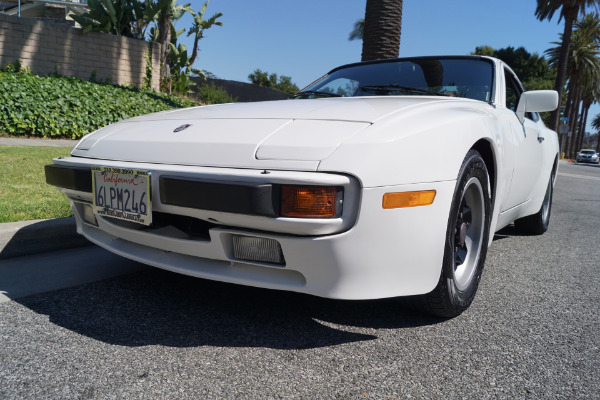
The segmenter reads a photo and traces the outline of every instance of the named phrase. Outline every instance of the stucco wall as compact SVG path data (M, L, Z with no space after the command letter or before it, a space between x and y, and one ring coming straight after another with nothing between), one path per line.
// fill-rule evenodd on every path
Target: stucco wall
M138 87L142 85L146 76L147 53L152 47L152 89L159 90L160 69L159 64L159 44L150 44L145 41L108 34L93 32L82 34L79 29L38 20L4 15L0 15L0 67L19 60L23 66L29 66L34 73L41 75L57 72L62 75L79 77L88 81L95 70L98 81L108 79L115 84L127 84L132 83Z

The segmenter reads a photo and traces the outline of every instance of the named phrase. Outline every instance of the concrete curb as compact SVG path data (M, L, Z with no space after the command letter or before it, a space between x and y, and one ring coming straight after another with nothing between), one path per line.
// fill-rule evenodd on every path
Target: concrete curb
M54 219L26 221L0 224L0 259L5 259L77 247L93 244L80 235L76 233L76 226L74 217Z
M77 140L61 139L52 139L30 138L6 137L0 137L0 145L17 146L32 146L55 147L60 147L73 148L78 142Z

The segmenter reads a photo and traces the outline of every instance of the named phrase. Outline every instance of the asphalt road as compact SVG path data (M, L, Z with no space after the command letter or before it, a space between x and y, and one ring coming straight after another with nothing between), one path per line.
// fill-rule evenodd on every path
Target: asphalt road
M521 236L509 227L497 234L489 252L482 283L472 308L453 320L441 320L413 313L395 300L346 302L205 281L151 269L118 278L30 296L0 304L0 399L45 398L246 399L381 399L410 398L449 399L460 398L589 399L600 398L600 245L600 167L562 164L555 191L550 230L543 236ZM87 265L89 259L83 256L65 261Z

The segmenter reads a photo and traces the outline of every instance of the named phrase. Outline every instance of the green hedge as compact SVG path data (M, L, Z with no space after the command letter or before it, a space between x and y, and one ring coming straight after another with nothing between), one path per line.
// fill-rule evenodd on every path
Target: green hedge
M237 98L233 97L226 92L223 87L217 85L213 83L208 84L200 86L195 89L196 97L199 98L201 102L208 105L213 104L232 103L237 101Z
M8 68L0 73L0 132L15 136L27 136L77 139L88 133L114 122L130 117L169 109L193 106L198 104L180 98L144 89L91 82L77 78L58 76L49 76L41 77L33 74L26 70L15 71Z

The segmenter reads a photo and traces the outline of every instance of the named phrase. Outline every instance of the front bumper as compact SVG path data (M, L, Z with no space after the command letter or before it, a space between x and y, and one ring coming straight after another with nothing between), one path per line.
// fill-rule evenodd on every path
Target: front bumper
M594 163L598 163L599 161L599 159L598 158L586 157L577 157L576 160L577 162Z
M438 282L442 263L447 222L455 181L362 188L354 178L336 174L277 171L261 175L259 171L180 167L108 162L102 161L103 166L124 167L151 170L156 212L185 216L210 222L204 235L191 235L171 225L146 228L101 217L96 218L97 225L86 222L85 211L91 200L91 193L67 187L60 189L69 197L76 219L78 232L96 244L122 256L157 267L192 276L259 287L287 290L340 299L368 299L420 294L430 292ZM217 176L221 181L238 182L287 182L342 185L345 190L343 215L329 220L284 218L195 209L160 203L159 180L162 175L197 177ZM232 248L234 235L272 239L279 243L285 260L283 265L235 259ZM398 209L382 209L382 198L385 193L417 190L436 190L435 202L430 206ZM64 159L55 161L64 167L73 168L89 167L90 160Z
M150 173L153 210L162 213L185 216L205 221L211 221L217 225L228 226L299 235L322 235L342 232L351 228L357 217L360 192L360 184L357 179L346 175L308 172L197 167L143 163L132 163L71 157L54 160L54 164L46 166L46 182L57 187L70 198L92 203L91 167L96 166L143 170ZM306 219L277 217L277 205L271 203L279 185L315 185L339 187L344 191L343 212L334 218L320 218ZM192 197L197 190L211 190L211 196L193 207L187 203L186 197ZM165 187L179 190L180 196L173 196L174 191L166 192ZM177 184L186 183L183 189L174 187L173 182Z

